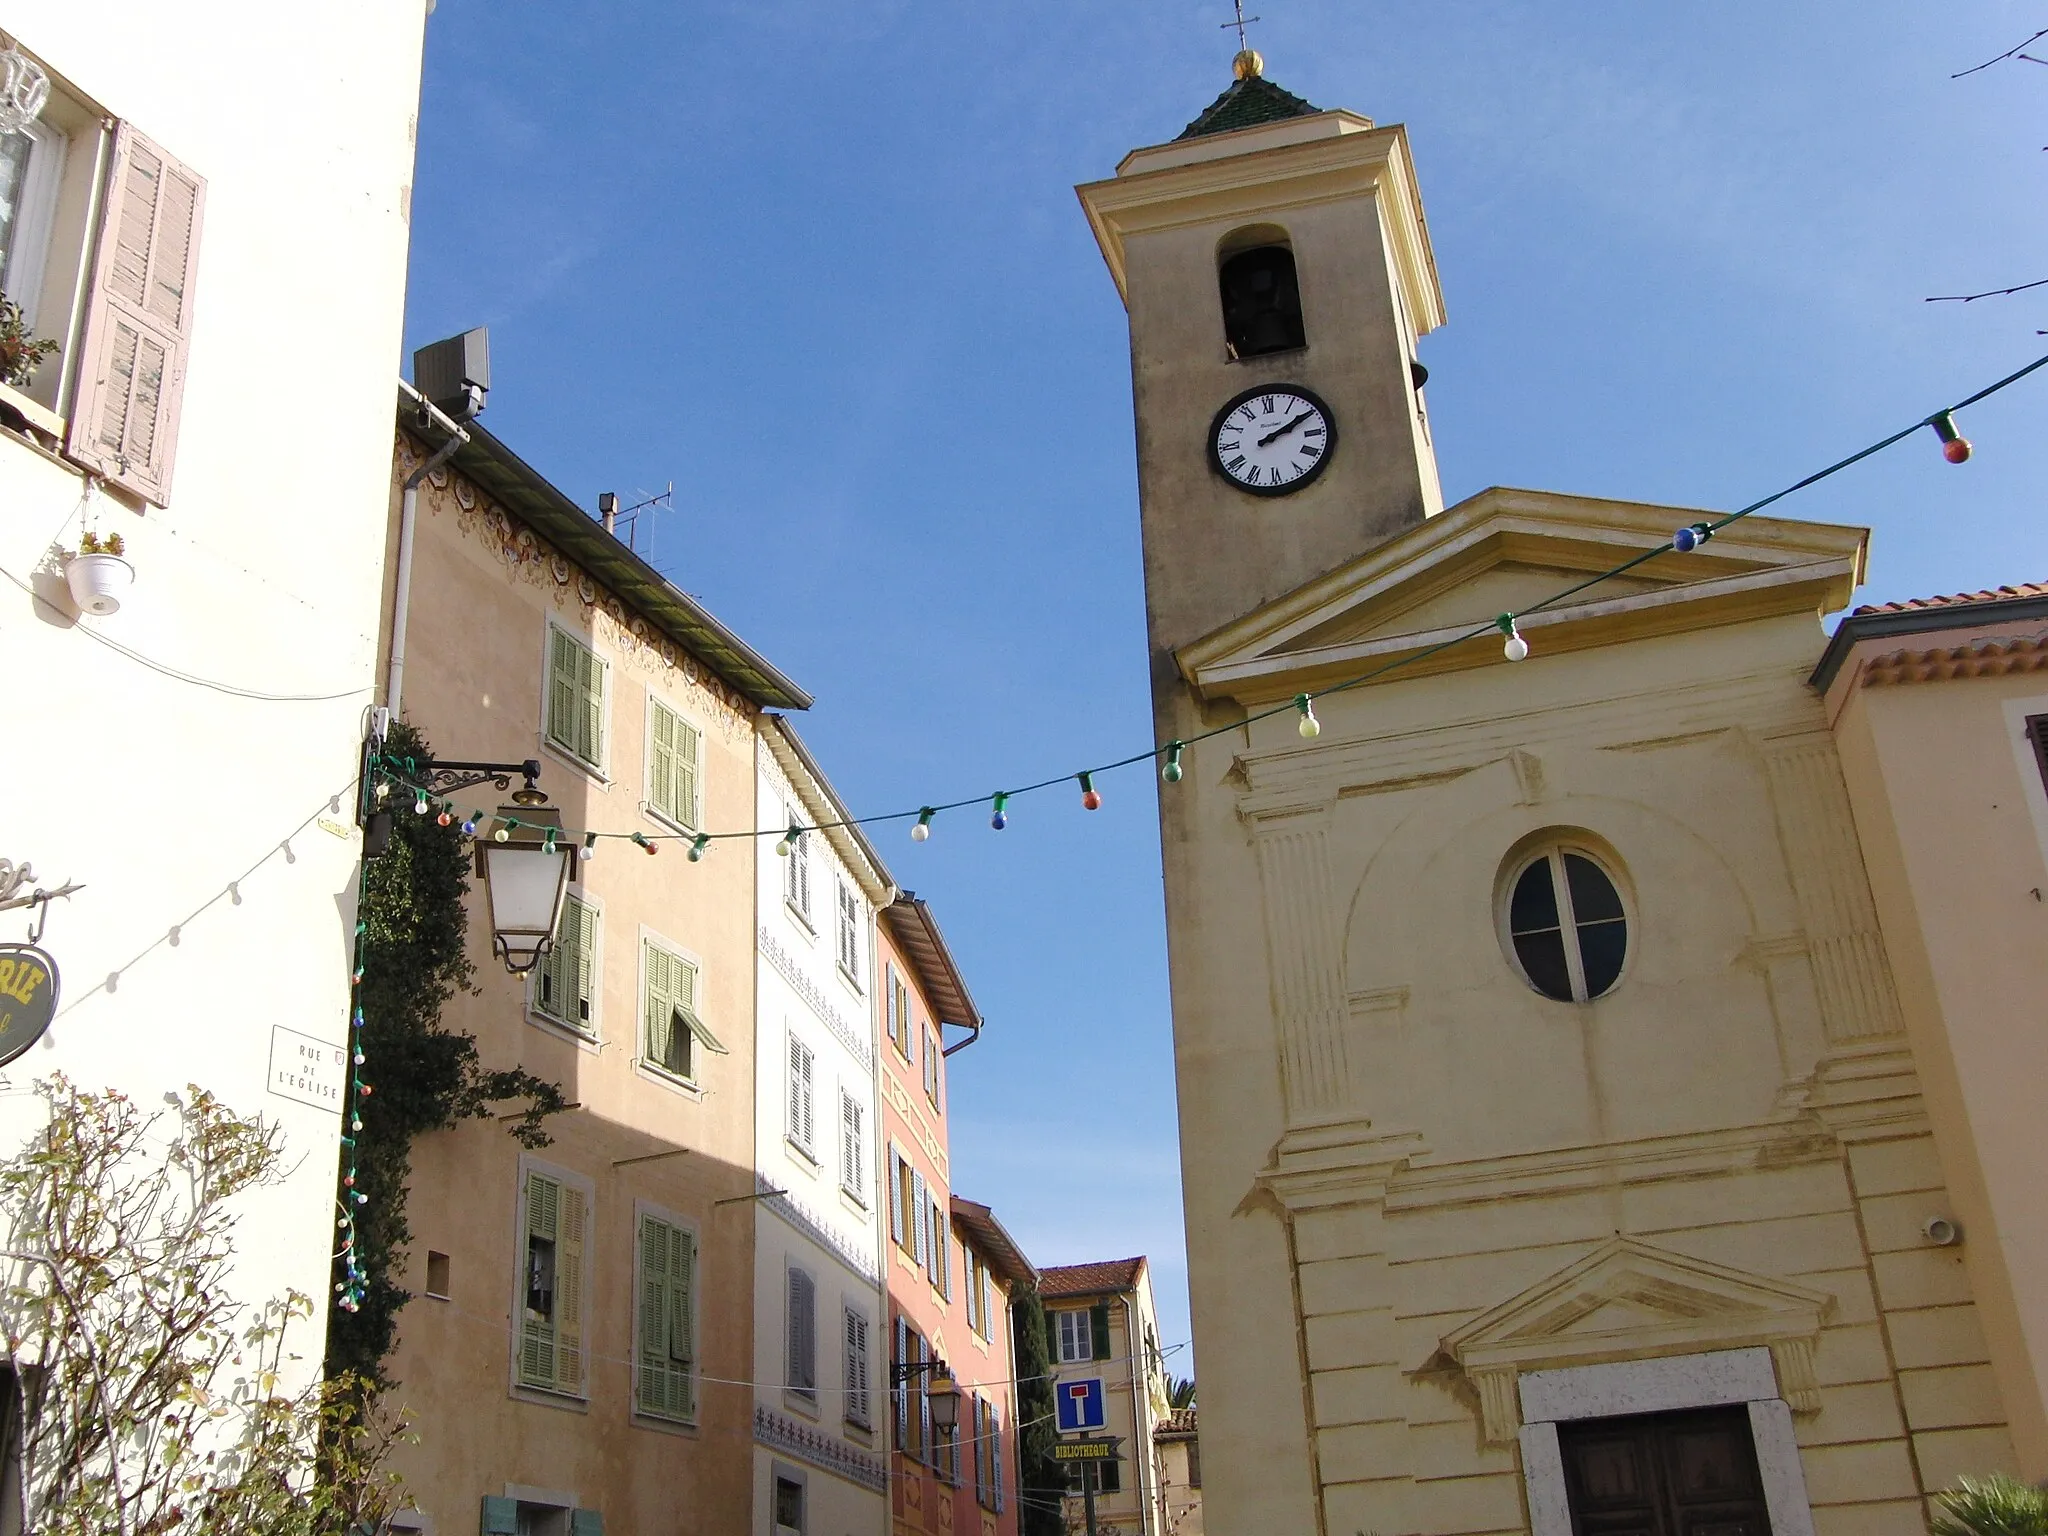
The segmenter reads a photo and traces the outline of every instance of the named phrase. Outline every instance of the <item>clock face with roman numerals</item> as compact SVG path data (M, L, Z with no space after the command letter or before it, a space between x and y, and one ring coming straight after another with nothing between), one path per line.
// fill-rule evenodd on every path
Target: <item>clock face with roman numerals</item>
M1261 496L1279 496L1304 488L1320 474L1335 446L1336 430L1333 415L1319 397L1299 385L1275 384L1248 389L1224 405L1213 422L1209 445L1212 467L1238 488Z

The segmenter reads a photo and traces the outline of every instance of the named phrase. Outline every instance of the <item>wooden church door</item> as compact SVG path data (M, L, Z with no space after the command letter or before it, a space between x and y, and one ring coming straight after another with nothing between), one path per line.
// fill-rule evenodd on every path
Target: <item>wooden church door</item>
M1747 1411L1739 1407L1565 1422L1558 1429L1574 1536L1771 1536Z

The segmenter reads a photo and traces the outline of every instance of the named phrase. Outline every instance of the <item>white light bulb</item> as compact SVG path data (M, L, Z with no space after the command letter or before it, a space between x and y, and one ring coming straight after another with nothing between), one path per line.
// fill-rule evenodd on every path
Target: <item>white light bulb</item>
M1511 632L1504 643L1504 656L1510 661L1521 661L1529 655L1529 644L1518 632Z

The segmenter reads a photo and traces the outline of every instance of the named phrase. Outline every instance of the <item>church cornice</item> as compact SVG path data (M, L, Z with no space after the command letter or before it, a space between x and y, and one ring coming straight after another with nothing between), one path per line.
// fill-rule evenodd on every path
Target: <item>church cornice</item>
M1499 648L1481 639L1425 655L1492 619L1491 612L1445 613L1461 589L1495 571L1555 570L1561 587L1572 575L1598 573L1656 543L1693 513L1678 509L1497 488L1479 494L1340 568L1176 651L1181 675L1203 700L1230 699L1252 708L1385 669L1388 682L1496 665ZM1759 519L1745 522L1692 554L1665 554L1606 591L1519 617L1519 627L1537 652L1546 656L1789 614L1827 612L1845 605L1862 574L1867 532L1858 528ZM1424 621L1406 628L1402 616L1413 613Z

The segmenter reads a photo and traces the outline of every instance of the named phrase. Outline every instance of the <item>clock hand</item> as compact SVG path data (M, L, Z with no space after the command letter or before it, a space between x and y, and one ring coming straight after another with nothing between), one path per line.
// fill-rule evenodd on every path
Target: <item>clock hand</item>
M1258 439L1258 447L1269 446L1279 438L1292 431L1315 414L1314 410L1305 410L1284 425Z

